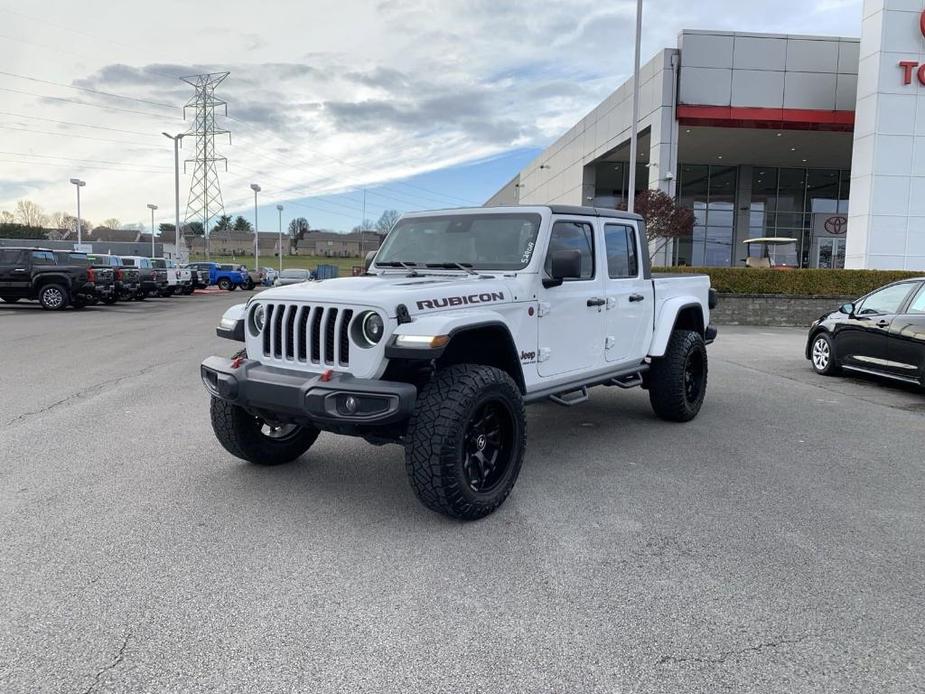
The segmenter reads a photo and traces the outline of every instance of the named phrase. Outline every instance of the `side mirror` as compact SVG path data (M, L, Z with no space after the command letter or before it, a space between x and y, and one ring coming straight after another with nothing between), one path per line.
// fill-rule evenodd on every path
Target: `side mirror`
M550 278L543 279L543 285L548 288L561 285L565 279L578 278L581 276L581 253L577 250L557 250L551 252L550 261Z
M851 303L846 303L839 308L839 312L846 315L851 316L855 315L855 304Z
M368 272L377 254L377 251L370 251L365 255L364 267L364 271Z

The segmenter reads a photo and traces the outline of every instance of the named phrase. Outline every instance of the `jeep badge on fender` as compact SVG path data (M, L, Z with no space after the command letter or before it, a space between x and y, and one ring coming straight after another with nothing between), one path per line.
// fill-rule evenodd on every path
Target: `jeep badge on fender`
M259 465L285 464L305 454L322 431L361 437L374 444L402 444L410 483L421 502L433 510L466 521L483 517L497 509L510 494L523 462L527 435L524 405L547 399L567 407L588 400L588 388L598 385L647 388L654 412L666 421L685 422L697 416L706 395L708 369L707 346L717 334L710 324L710 284L706 275L660 276L651 274L643 220L635 214L594 208L557 206L513 206L404 214L361 276L275 287L229 309L219 322L218 335L245 343L234 359L212 356L201 364L201 378L211 397L211 419L217 439L231 455Z

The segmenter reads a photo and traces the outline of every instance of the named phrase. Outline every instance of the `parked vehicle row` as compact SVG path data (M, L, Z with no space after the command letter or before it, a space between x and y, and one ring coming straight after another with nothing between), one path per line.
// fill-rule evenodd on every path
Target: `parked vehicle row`
M192 294L195 289L214 285L230 290L239 287L252 290L256 285L248 273L234 266L215 263L196 263L181 267L173 259L91 253L32 247L2 247L0 251L0 300L7 303L29 300L38 301L46 310L59 310L70 306L77 308L100 303L113 304L119 301L142 301L150 297L163 297Z

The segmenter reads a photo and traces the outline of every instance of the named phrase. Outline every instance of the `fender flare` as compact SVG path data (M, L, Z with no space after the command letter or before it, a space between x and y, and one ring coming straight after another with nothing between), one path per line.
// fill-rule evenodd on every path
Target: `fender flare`
M701 317L702 329L706 328L706 317L703 303L692 295L672 297L664 303L655 319L655 329L650 347L648 357L660 357L664 355L671 335L674 331L681 312L688 309L694 309L699 312Z

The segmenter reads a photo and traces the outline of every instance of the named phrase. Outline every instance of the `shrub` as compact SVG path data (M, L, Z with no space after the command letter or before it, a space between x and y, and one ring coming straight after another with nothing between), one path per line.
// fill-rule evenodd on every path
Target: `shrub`
M710 276L711 284L719 293L742 294L775 294L832 297L859 297L877 288L895 281L925 275L925 272L870 270L795 269L789 270L742 268L693 267L657 268L662 272L706 274Z

